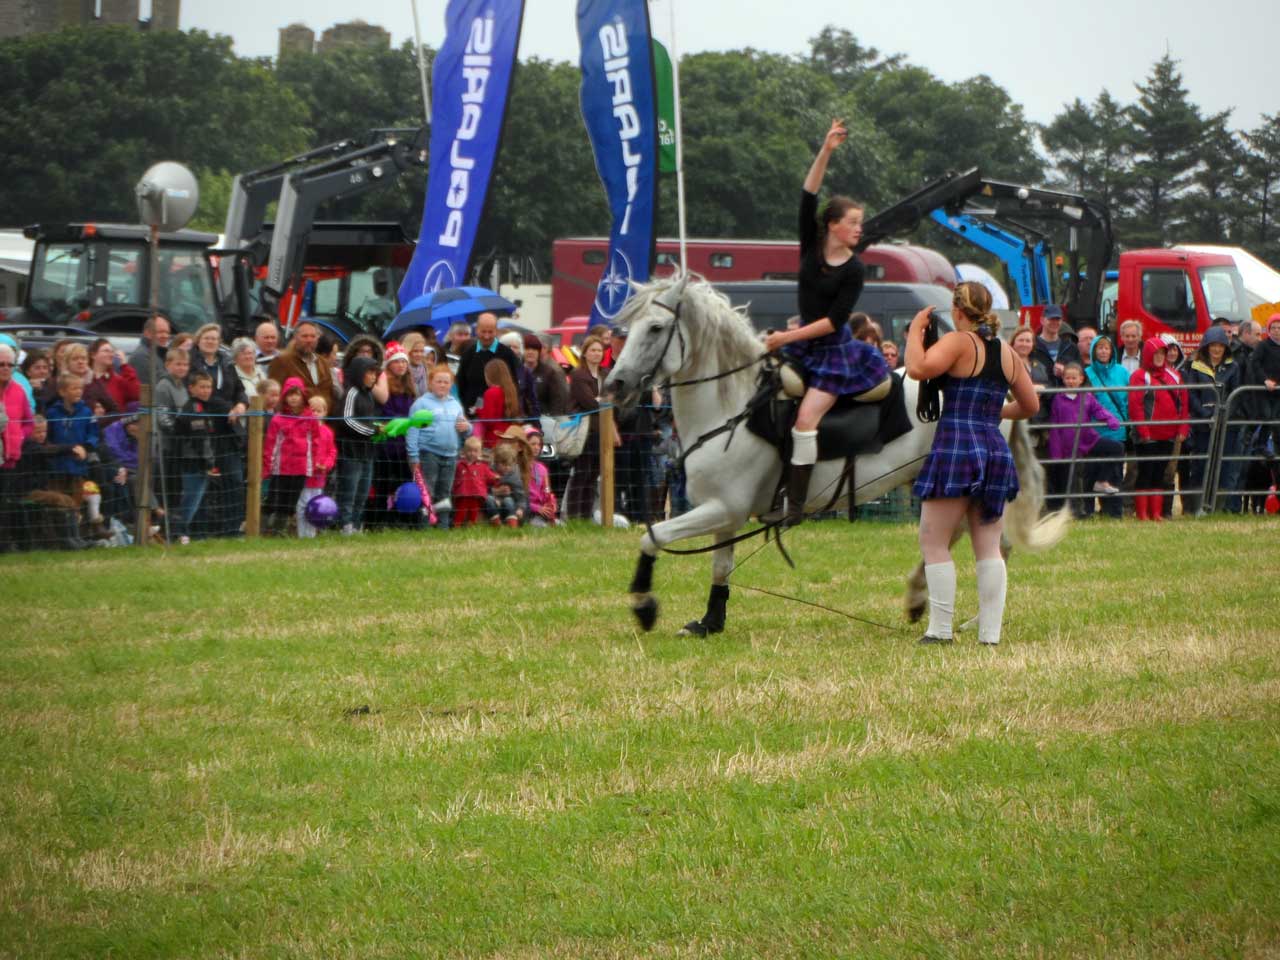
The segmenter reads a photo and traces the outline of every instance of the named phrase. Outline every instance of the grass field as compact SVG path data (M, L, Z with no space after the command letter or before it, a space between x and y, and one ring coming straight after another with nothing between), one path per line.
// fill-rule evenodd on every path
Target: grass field
M701 641L674 635L704 608L707 559L662 558L655 582L665 615L653 635L635 633L625 605L637 534L591 530L199 545L176 552L109 551L0 560L0 784L0 956L11 957L1036 957L1280 957L1280 537L1275 520L1081 524L1049 555L1014 555L1004 644L980 649L971 634L946 650L917 647L918 630L884 631L818 610L735 589L727 634ZM800 572L788 571L770 547L734 577L899 626L902 582L916 555L914 526L813 523L789 537ZM975 611L971 557L960 554L961 615Z

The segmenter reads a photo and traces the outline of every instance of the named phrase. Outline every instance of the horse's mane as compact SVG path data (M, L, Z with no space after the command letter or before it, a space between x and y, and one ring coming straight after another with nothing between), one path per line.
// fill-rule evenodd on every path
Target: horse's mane
M682 310L690 355L693 360L692 376L706 376L747 364L761 356L764 351L762 342L742 309L733 307L726 297L698 275L692 274L682 296ZM626 308L626 313L642 312L648 309L658 297L678 284L682 278L678 275L651 281L637 286ZM739 376L754 378L759 370L752 367L722 381L726 385Z

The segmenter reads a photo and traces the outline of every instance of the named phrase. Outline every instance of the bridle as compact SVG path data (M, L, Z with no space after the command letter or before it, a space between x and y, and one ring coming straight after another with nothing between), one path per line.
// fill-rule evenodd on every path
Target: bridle
M650 372L642 378L638 386L641 391L651 387L674 338L679 337L680 351L680 361L676 369L683 369L686 360L687 348L681 324L681 310L684 303L682 294L674 307L660 299L654 300L654 305L668 311L673 317L667 333L667 338ZM661 389L697 385L722 379L750 368L768 360L771 354L763 353L758 357L732 368L707 376L681 381L668 381L661 385Z

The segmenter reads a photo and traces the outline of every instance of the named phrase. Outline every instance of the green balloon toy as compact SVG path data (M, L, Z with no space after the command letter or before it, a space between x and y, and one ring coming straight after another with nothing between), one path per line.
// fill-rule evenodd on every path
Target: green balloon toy
M394 418L388 422L380 433L375 436L374 442L382 442L390 438L402 437L412 428L424 428L430 426L433 422L434 416L432 412L427 410L417 410L409 417Z

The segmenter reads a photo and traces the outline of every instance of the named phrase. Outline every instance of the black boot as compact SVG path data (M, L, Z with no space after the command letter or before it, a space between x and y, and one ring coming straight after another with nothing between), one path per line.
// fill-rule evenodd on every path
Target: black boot
M765 524L779 524L784 528L793 527L803 522L805 504L807 500L810 481L814 464L793 464L789 464L789 473L786 486L786 507L770 511L759 518Z

